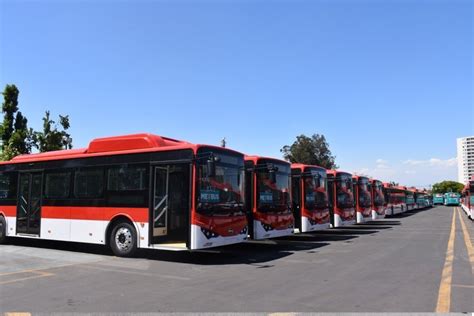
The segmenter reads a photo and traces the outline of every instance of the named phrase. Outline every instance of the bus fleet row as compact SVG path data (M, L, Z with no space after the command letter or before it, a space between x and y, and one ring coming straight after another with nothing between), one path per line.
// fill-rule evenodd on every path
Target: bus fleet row
M256 156L249 156L227 148L196 144L150 134L136 134L94 139L87 148L18 156L7 162L0 163L0 243L8 237L17 237L69 241L109 245L117 256L131 256L137 248L179 250L188 249L193 250L238 243L251 239L258 240L314 231L369 221L413 210L431 206L432 201L425 191L384 183L378 180L337 170L327 170L318 166L290 163L278 159Z

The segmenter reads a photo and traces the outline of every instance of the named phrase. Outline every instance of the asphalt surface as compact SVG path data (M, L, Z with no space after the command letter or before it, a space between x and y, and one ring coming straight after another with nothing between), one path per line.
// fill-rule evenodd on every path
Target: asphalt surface
M441 278L446 265L454 208L441 206L428 210L406 213L396 217L342 229L282 238L275 241L254 242L226 247L207 252L169 252L152 250L140 251L137 258L125 259L112 256L106 247L34 240L11 239L7 245L0 245L0 312L322 312L435 312L440 301L447 302L450 312L474 312L474 297L473 256L469 257L466 233L470 236L470 244L474 243L474 225L461 211L456 215L451 279ZM451 291L449 295L440 295L440 284ZM462 229L461 219L467 229Z

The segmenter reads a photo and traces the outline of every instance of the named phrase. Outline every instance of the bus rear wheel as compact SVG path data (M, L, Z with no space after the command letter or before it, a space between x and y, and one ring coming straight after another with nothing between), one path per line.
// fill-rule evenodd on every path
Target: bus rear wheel
M6 242L6 222L4 217L2 216L0 216L0 244L2 244Z
M130 223L126 222L118 222L112 230L109 241L111 249L116 256L123 257L130 257L134 255L137 249L137 234L135 228Z

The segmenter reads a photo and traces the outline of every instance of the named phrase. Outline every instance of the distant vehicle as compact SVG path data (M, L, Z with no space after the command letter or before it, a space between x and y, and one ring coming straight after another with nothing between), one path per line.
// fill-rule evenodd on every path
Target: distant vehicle
M353 182L355 194L356 220L357 223L363 223L372 220L372 206L371 183L368 177L362 176L357 176L356 174L353 178Z
M462 200L461 198L462 203L461 206L463 210L471 220L474 220L474 177L469 181L467 182L463 189L462 194Z
M354 224L356 220L354 197L354 191L352 179L352 175L349 173L336 170L327 170L328 180L328 189L330 205L330 209L331 223L332 227L340 227L346 225Z
M429 207L433 207L433 195L431 194L427 194L427 198L428 204Z
M406 201L406 211L410 211L415 209L415 191L417 191L413 188L407 188L405 189Z
M444 195L440 193L437 193L433 195L433 204L436 205L444 205Z
M385 207L385 214L391 216L402 213L406 210L406 203L405 188L403 187L394 186L388 183L384 183L385 197L386 204Z
M173 250L200 249L242 242L247 239L247 221L244 205L244 155L230 149L206 145L199 145L150 134L136 134L93 139L87 148L18 156L9 161L0 163L0 183L4 192L0 200L0 220L6 219L7 236L27 238L57 240L109 245L116 256L131 256L137 248Z
M291 167L290 163L278 159L255 156L245 156L245 175L247 208L247 212L250 238L257 240L285 236L293 234L294 230L294 218L292 213L291 196Z
M416 208L419 210L424 209L426 206L426 200L425 194L424 192L420 190L416 190L415 193L415 200Z
M385 216L384 203L385 205L384 192L383 184L381 181L377 180L371 180L372 205L372 220L384 218Z
M301 164L292 164L292 191L293 213L295 220L295 227L301 232L307 232L329 228L330 224L330 216L328 194L328 185L326 169L318 166Z
M446 193L444 197L444 205L447 206L459 206L460 204L460 196L458 193L448 192L450 193Z
M428 198L426 192L420 190L416 190L415 193L415 198L416 208L419 209L423 209L428 207L429 205Z

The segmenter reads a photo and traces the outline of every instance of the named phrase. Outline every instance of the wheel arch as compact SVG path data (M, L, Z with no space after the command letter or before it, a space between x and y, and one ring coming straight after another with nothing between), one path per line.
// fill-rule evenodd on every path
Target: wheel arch
M140 232L139 228L136 223L132 218L132 217L127 214L121 213L114 215L110 221L109 222L105 231L105 237L104 235L105 244L108 245L110 244L110 235L115 225L120 222L126 222L132 225L135 229L136 234L137 238L137 247L139 247L140 236Z

